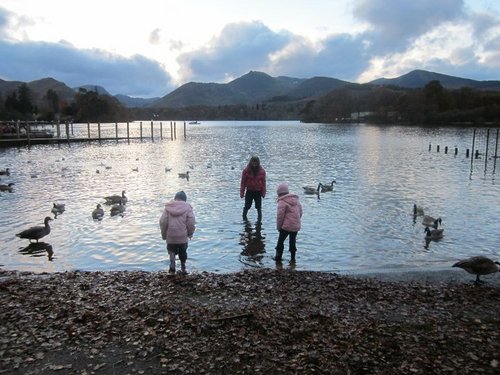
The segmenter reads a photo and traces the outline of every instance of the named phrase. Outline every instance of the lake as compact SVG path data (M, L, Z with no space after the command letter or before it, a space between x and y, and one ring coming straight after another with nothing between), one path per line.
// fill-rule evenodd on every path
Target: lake
M182 126L177 125L177 139L164 137L151 139L146 125L143 140L41 145L0 149L0 169L10 168L10 176L2 176L1 184L14 183L14 192L0 192L1 228L0 264L5 269L45 272L73 270L164 270L168 268L168 256L157 225L164 206L180 189L185 191L196 215L197 229L188 249L188 271L224 273L257 267L276 267L272 258L278 235L275 227L276 187L281 182L288 182L291 190L299 195L303 207L302 230L298 233L296 269L349 273L447 270L458 259L477 254L499 259L500 186L496 183L495 128L489 140L489 156L472 159L466 156L466 149L472 149L473 128L400 126L356 124L305 124L293 121L239 122L204 121L200 124L187 126L187 137L183 137ZM241 219L243 200L238 196L241 171L253 154L259 156L267 174L268 194L263 201L263 221L257 225L255 208L249 211L249 223ZM413 203L423 206L426 214L442 218L445 237L438 241L426 241L421 218L412 216ZM108 195L119 194L126 190L128 201L124 215L111 216L107 205L103 220L92 220L91 211ZM20 231L34 225L41 225L45 216L52 216L51 233L37 246L15 236ZM327 183L336 180L333 191L314 196L304 194L302 186ZM87 136L87 124L74 124L74 136ZM486 140L483 129L475 138L475 146L485 150ZM50 212L54 202L66 204L64 213L56 215ZM109 124L101 130L114 136L115 124ZM291 267L286 243L283 267ZM179 178L178 173L190 171L190 180ZM138 123L131 123L131 132L137 135ZM119 124L121 133L127 124Z

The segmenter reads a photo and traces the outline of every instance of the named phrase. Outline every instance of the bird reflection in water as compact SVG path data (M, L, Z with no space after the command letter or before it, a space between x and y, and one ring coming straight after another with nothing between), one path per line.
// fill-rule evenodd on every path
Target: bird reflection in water
M259 220L255 225L254 229L250 221L246 220L244 224L244 230L240 234L241 238L239 243L243 249L241 253L242 256L241 261L247 265L255 267L262 266L262 259L264 255L265 251L265 236L262 235L262 224Z
M31 256L32 257L39 257L43 256L46 252L49 261L53 260L54 253L52 245L49 244L44 242L40 242L36 243L31 243L26 247L19 250L20 253Z

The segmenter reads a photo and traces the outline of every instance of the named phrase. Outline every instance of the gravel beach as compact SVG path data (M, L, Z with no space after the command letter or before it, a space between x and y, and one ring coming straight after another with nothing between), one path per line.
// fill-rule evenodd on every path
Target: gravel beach
M209 274L169 275L165 272L73 272L40 274L0 270L0 374L398 374L498 374L500 369L500 291L498 275L490 275L484 285L477 286L472 283L474 277L463 272L350 275L306 271L260 269L229 274Z

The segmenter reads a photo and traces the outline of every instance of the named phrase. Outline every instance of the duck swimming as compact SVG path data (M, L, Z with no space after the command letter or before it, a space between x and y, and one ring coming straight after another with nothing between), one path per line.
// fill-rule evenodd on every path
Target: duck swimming
M0 184L0 191L5 191L12 192L14 188L13 189L14 183L10 183L8 184Z
M429 229L429 227L427 227L423 230L426 234L425 238L428 239L441 239L443 236L444 229Z
M30 242L35 239L38 244L38 240L44 237L50 233L51 229L49 225L49 221L54 220L50 217L45 217L44 222L44 226L35 226L27 229L16 234L17 237L24 239L28 239L31 241Z
M102 208L101 204L97 204L96 208L92 211L92 218L94 219L98 219L98 220L103 218L104 214L104 210Z
M324 192L333 191L333 185L337 183L336 182L334 179L331 183L327 184L321 184L321 192Z
M475 284L484 283L480 279L480 275L485 275L495 273L500 271L500 262L494 261L484 256L474 256L469 258L461 260L455 263L452 267L456 267L464 269L467 272L471 274L475 274L476 276Z
M423 225L427 227L432 227L437 228L439 224L440 225L442 224L442 220L443 219L439 218L436 219L430 216L426 215L423 216L422 225Z
M109 204L117 204L119 203L124 204L127 202L127 198L125 195L125 190L123 190L121 196L119 195L113 195L104 197L104 199L107 201L104 203Z
M320 196L319 195L320 190L323 185L322 183L319 183L317 187L316 188L311 186L303 186L304 192L305 194L316 195Z

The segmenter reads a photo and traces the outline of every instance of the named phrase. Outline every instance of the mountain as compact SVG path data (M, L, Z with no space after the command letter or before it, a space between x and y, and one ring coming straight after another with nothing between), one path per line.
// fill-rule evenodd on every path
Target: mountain
M477 89L500 90L500 81L480 81L452 76L447 75L423 70L414 70L399 77L390 79L384 78L377 79L368 83L375 85L396 86L403 88L422 88L431 81L435 80L439 81L442 86L447 89L458 89L464 87L468 87Z
M142 98L132 97L125 95L117 94L119 95L115 95L115 98L124 106L128 108L138 108L145 107L154 102L160 99L159 97L147 98Z
M196 83L192 82L185 84L148 106L156 108L179 108L193 106L211 106L245 104L253 105L267 101L279 100L294 100L321 96L334 89L350 83L326 77L317 77L309 79L302 79L283 76L273 77L263 72L250 71L250 72L226 84L208 83Z
M83 89L87 91L92 91L96 92L100 95L105 95L112 96L106 89L101 86L95 85L81 85L83 86L74 87L74 91L78 93L79 89Z
M46 92L50 89L56 92L61 100L68 102L72 101L75 94L74 90L63 83L52 78L46 78L29 82L9 81L0 80L0 95L4 98L11 94L12 92L16 92L21 84L26 84L32 94L32 103L40 107L46 104Z

